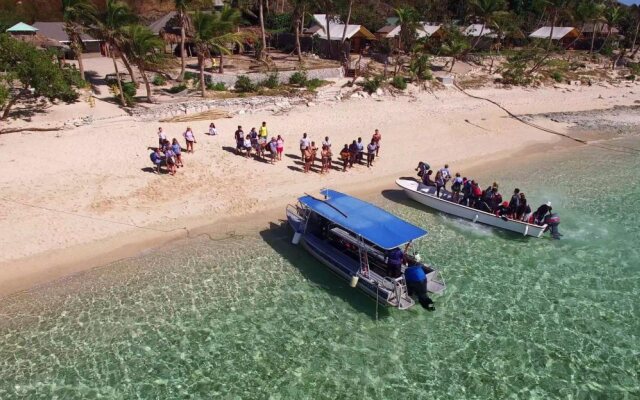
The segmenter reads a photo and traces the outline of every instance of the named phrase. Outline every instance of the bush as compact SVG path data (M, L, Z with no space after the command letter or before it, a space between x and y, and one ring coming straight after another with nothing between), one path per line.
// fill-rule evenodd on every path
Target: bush
M313 91L314 91L320 87L328 83L328 82L317 78L313 78L315 79L307 80L305 85L308 90Z
M125 102L124 106L133 106L135 102L135 95L137 91L134 82L122 82L123 97ZM117 83L110 86L110 90L119 101L119 87Z
M251 92L255 92L257 88L256 86L247 75L241 75L237 77L237 80L234 86L235 90L241 93Z
M551 78L555 80L555 81L559 83L563 81L564 78L562 74L558 71L553 71L551 74Z
M193 81L199 80L199 74L197 74L193 72L187 71L184 75L184 80L195 80Z
M640 63L629 62L627 65L630 70L631 73L635 75L639 75L640 73Z
M298 71L291 75L289 79L289 83L293 85L304 86L306 85L307 81L307 75L305 71Z
M178 84L180 85L176 85L167 90L169 93L174 94L181 92L187 89L186 85L184 84Z
M401 90L405 90L407 88L407 84L403 76L396 76L392 79L391 84L391 85L397 89Z
M224 82L219 82L215 83L209 83L207 84L207 88L208 90L219 91L225 91L227 90L226 86Z
M267 79L261 82L260 82L259 86L264 87L271 89L274 89L280 86L279 77L277 72L269 75Z
M383 82L383 80L381 76L375 76L372 78L365 78L365 80L363 83L363 88L370 94L371 94L377 91L381 86Z
M164 76L160 75L155 75L152 81L152 84L156 86L162 86L166 84L166 80Z
M629 75L625 77L626 80L635 81L636 79L636 75L632 74Z

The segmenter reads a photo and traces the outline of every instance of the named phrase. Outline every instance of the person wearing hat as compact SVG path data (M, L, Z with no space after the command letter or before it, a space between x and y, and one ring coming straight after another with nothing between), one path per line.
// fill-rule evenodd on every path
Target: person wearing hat
M497 208L495 212L495 215L506 221L508 219L509 211L509 202L505 201L504 200Z

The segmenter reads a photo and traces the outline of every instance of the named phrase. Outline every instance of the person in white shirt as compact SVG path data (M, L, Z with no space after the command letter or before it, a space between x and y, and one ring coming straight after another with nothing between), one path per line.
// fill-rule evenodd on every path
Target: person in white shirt
M216 127L214 123L211 123L209 127L209 135L215 136L216 134L217 136L217 131Z
M445 164L445 166L439 170L439 171L444 182L444 185L443 187L446 191L446 185L451 178L452 177L448 164Z
M311 142L307 135L307 133L303 133L303 137L301 138L300 143L301 159L304 160L305 158L305 150L310 146Z
M163 131L162 127L159 127L158 130L157 134L159 139L159 147L162 147L167 139L167 137L165 133Z

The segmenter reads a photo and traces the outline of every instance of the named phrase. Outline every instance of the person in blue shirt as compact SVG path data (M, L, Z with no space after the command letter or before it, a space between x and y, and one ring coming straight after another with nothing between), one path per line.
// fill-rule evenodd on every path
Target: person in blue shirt
M436 310L433 302L429 297L427 293L427 278L425 268L421 265L411 265L404 272L408 292L410 296L416 295L422 307L430 311Z
M154 165L155 170L156 174L161 172L160 168L163 161L161 156L160 151L157 147L150 155L150 158Z

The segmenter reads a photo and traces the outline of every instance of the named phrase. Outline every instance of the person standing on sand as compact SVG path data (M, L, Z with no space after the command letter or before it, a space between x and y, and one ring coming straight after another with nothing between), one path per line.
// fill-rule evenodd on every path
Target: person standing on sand
M177 167L183 167L183 164L181 156L181 146L176 138L173 138L171 149L175 155L175 163Z
M183 135L186 141L186 150L189 154L194 152L194 143L196 143L195 136L191 128L187 126L187 130L185 131Z
M314 159L314 154L311 149L311 145L304 150L304 155L303 159L304 163L304 173L308 173L311 167L311 165Z
M245 155L248 159L251 155L251 151L252 147L251 140L251 136L247 134L244 140L243 146L246 153Z
M361 137L359 137L356 144L358 153L357 153L356 157L356 161L360 164L363 158L364 152L364 145Z
M244 147L244 133L242 129L242 126L239 125L237 130L235 131L236 149L237 154L239 155L241 154Z
M265 144L268 140L268 132L266 124L267 123L263 121L261 126L259 129L259 135L261 139L264 139Z
M282 135L278 135L277 138L276 143L277 141L277 157L278 161L281 161L284 148L284 139L280 136Z
M310 145L310 141L307 135L307 133L303 133L303 136L300 141L301 160L304 161L305 159L305 152Z
M343 162L343 172L346 172L347 166L351 158L349 148L347 144L346 143L340 153L340 156Z
M310 146L309 149L311 150L312 156L312 166L315 166L316 157L317 155L318 147L316 146L314 141L312 141Z
M375 129L375 131L372 137L372 141L376 144L377 148L376 149L376 156L380 155L379 154L380 145L381 139L381 135L378 129Z
M209 127L209 135L214 136L218 134L217 131L215 124L212 122Z
M331 148L331 142L328 136L327 135L322 143L323 148L325 146L327 146L330 150Z
M377 147L374 141L372 140L370 144L367 145L367 168L371 167L375 157L375 154Z
M271 164L274 164L276 160L277 150L277 141L275 137L272 137L270 143L269 141L270 159Z
M161 149L157 148L150 154L150 158L154 165L154 172L159 174L161 171L162 157L160 153L160 150Z
M321 152L321 160L322 164L321 173L329 172L331 167L331 152L328 146L327 145L323 145Z
M354 167L353 166L357 159L358 152L358 148L356 140L353 140L352 144L349 146L350 158L350 167Z
M159 127L157 132L159 143L159 147L161 147L164 145L164 141L167 140L166 134L163 131L162 127Z
M175 175L177 171L176 164L176 156L171 147L169 147L165 152L165 154L167 166L169 170L170 175Z

